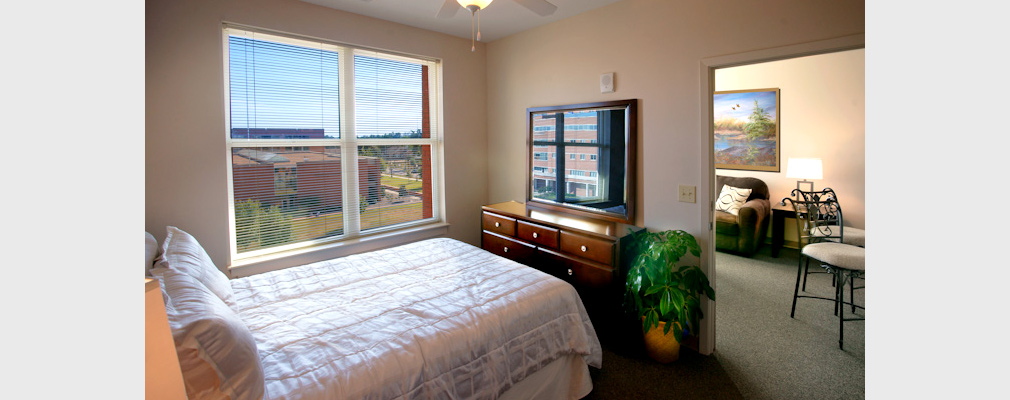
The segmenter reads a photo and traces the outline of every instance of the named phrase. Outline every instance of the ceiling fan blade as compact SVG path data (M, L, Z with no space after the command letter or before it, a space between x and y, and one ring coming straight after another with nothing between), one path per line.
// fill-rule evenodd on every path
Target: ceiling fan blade
M456 0L445 0L445 1L438 12L436 16L438 18L449 18L453 17L460 8L462 8Z
M517 3L528 9L541 16L547 16L553 14L557 10L557 6L545 0L513 0Z

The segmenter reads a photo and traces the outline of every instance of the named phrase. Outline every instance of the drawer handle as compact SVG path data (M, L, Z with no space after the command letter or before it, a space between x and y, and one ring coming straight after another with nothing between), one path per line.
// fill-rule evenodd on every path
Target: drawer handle
M582 252L586 252L587 250L587 248L584 244L582 247L581 245L581 250Z
M536 232L535 231L532 235L533 238L538 238L538 233Z
M494 224L496 228L499 227L500 227L500 223L499 222L495 222Z
M570 267L567 271L568 275L571 276L573 275L573 271Z
M504 252L507 253L509 249L507 248L509 247L504 247Z

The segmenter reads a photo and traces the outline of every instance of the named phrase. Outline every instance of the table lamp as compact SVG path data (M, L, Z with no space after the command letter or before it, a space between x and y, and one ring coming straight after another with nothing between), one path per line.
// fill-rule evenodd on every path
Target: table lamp
M797 189L802 191L801 184L809 184L809 190L811 193L814 189L813 182L807 179L822 179L822 161L818 158L795 158L789 157L787 167L787 178L797 178Z

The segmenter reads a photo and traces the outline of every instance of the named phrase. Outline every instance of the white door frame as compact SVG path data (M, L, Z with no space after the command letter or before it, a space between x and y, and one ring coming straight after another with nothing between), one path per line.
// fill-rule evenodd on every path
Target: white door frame
M702 59L700 63L700 126L704 127L700 133L703 137L699 154L706 155L701 159L705 165L699 169L704 175L700 177L697 198L709 206L704 206L700 216L699 226L709 226L708 235L703 252L707 267L706 273L719 299L715 272L714 203L713 187L715 178L714 155L714 134L712 105L716 69L843 51L865 48L865 33L837 38L708 58ZM716 310L715 303L704 298L703 303L703 312L706 317L702 321L702 335L699 341L699 351L707 356L715 350L716 330Z

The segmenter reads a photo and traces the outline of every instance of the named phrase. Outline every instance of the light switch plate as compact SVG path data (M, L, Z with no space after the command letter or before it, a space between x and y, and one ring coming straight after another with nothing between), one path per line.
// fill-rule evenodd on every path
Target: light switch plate
M695 193L696 187L694 186L683 185L679 185L679 201L681 202L696 203L695 197Z

